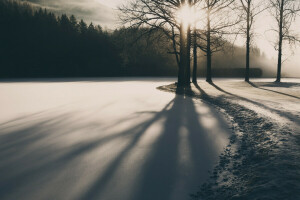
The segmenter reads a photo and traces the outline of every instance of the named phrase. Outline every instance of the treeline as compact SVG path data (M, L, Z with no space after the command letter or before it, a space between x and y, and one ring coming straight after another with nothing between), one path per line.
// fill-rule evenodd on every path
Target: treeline
M88 25L83 20L77 21L74 15L69 17L64 14L58 17L54 14L44 9L33 7L27 3L23 3L15 1L0 1L0 77L4 78L17 77L86 77L109 76L159 76L176 75L176 69L171 61L174 59L163 51L164 47L150 43L145 39L136 40L134 37L139 37L139 30L132 30L120 29L110 33L102 30L101 26L94 26L92 23Z
M15 1L3 0L0 4L0 78L37 77L93 77L116 76L177 76L178 69L174 55L170 54L172 47L172 43L161 31L157 30L150 36L144 33L148 31L147 29L129 28L131 29L122 28L109 32L105 31L98 25L88 24L82 20L77 20L75 16L68 16L64 14L58 17L55 14L44 9L34 7L27 3L23 3ZM244 72L239 69L232 71L233 68L241 68L243 61L242 56L232 56L226 55L221 52L216 55L214 62L214 76L242 76ZM199 68L198 75L205 76L205 57L199 53ZM253 76L262 76L261 70L257 69ZM261 53L257 53L254 60L259 60ZM241 52L239 48L235 48L236 52ZM255 67L260 67L259 61ZM223 64L225 63L232 63L228 66Z
M124 4L119 7L120 14L120 18L124 24L129 24L133 27L148 27L153 30L158 29L164 32L165 34L173 44L172 52L176 57L178 68L178 87L190 87L191 80L195 83L197 82L198 62L198 53L199 49L206 56L206 82L212 83L214 75L214 69L221 73L216 67L214 63L217 53L221 51L234 52L230 49L226 50L228 42L233 45L238 37L243 38L245 44L244 68L244 77L246 82L250 82L251 69L253 69L253 42L256 34L253 26L256 20L264 20L261 14L266 11L269 11L269 16L272 21L266 24L270 25L270 29L274 35L273 46L277 52L277 73L276 82L281 82L281 69L284 58L284 47L287 45L296 45L300 41L295 29L293 27L300 12L300 0L292 0L288 1L284 0L221 0L216 1L206 0L200 0L156 1L146 1L134 0L129 4Z
M57 17L52 13L45 10L35 8L26 3L19 3L15 1L0 1L0 23L1 29L0 36L1 68L0 77L26 77L89 76L110 76L120 72L120 60L118 52L107 33L104 32L100 26L94 26L92 23L88 25L82 20L78 22L74 16L69 17L65 15ZM100 66L110 66L109 68Z

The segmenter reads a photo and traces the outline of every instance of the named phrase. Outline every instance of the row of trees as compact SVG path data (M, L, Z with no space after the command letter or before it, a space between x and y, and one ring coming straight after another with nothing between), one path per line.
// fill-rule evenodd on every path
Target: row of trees
M34 7L27 3L23 3L15 1L5 1L0 1L0 25L1 29L0 34L0 77L8 78L11 77L45 77L88 76L112 76L122 71L120 60L119 52L111 38L100 26L94 26L91 22L88 26L83 20L77 21L75 16L68 16L64 14L58 17L52 13L45 10ZM111 68L100 67L98 66L111 66Z
M135 27L127 28L123 27L110 32L104 31L100 26L96 26L91 23L89 25L82 20L76 20L75 16L68 16L64 14L57 16L51 12L37 7L33 7L27 3L20 3L19 1L3 0L0 4L0 78L33 77L68 77L139 76L175 76L178 74L176 66L178 56L173 56L174 52L173 48L174 44L166 35L163 29L139 28ZM234 47L236 56L226 55L222 52L219 52L214 55L214 67L211 73L217 77L239 77L243 75L243 71L241 68L243 61L239 58L244 55L243 50L239 47ZM257 67L264 65L260 62L265 59L258 49L253 51L253 64ZM205 66L205 59L199 51L197 63L201 66ZM262 75L262 70L258 68L251 71L252 76L259 77ZM197 75L204 75L206 72L205 68L198 69Z
M121 18L124 24L134 27L148 27L144 34L150 34L157 29L161 30L172 43L172 49L171 53L175 55L178 66L178 86L190 86L190 81L191 49L193 49L193 82L197 82L197 49L199 48L205 53L207 61L207 68L206 81L212 82L212 57L214 53L223 50L229 50L230 46L227 41L234 41L238 34L246 37L246 66L245 81L249 81L250 63L250 52L254 34L253 25L257 16L265 10L269 10L277 23L277 28L273 30L278 34L278 41L275 47L278 51L277 82L280 82L281 76L282 52L283 42L287 40L290 44L299 41L296 35L292 35L291 27L297 16L300 10L300 2L297 0L134 0L129 3L119 8L122 13ZM190 13L195 13L191 16L190 17Z
M34 7L30 4L11 0L1 0L0 5L0 77L5 78L28 77L70 77L127 76L175 76L177 73L173 56L167 53L167 48L173 44L164 36L163 31L157 30L150 36L141 34L148 28L143 29L139 28L122 28L109 32L103 30L100 26L96 26L92 23L88 24L82 20L77 20L75 16L68 16L64 14L57 16L53 13L46 10ZM159 39L159 43L153 41Z

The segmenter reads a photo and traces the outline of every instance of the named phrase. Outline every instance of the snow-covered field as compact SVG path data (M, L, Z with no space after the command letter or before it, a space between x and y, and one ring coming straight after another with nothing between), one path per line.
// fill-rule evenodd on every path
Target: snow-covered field
M219 79L212 85L199 80L199 87L193 87L194 98L155 89L160 86L172 83L175 79L146 78L118 79L104 79L77 79L47 79L34 81L0 82L0 199L75 199L132 200L189 199L189 195L200 191L199 196L216 199L226 197L248 198L275 195L279 198L293 191L294 195L299 195L300 171L300 79L287 79L280 85L273 84L270 79L253 80L253 86L240 80Z
M214 169L209 180L204 183L198 193L194 194L196 199L295 199L300 199L300 98L300 79L285 79L284 83L278 84L272 82L268 79L257 79L250 83L230 80L222 81L217 81L212 84L201 82L185 92L189 96L209 102L222 112L230 119L233 130L233 134L228 145L220 156L219 164ZM168 91L174 90L174 85L159 88ZM184 92L179 90L180 94Z

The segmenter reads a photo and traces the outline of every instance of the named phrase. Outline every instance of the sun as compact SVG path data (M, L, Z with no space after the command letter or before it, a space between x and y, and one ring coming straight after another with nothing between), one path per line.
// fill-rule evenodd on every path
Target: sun
M183 24L184 27L188 27L188 25L190 25L196 21L196 16L193 8L190 6L186 4L185 4L180 7L180 8L177 12L176 17L178 22Z

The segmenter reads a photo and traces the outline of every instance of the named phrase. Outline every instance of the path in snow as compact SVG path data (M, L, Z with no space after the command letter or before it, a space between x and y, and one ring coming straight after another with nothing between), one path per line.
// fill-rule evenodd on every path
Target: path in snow
M178 90L176 92L182 93L202 99L214 105L229 116L232 122L235 134L231 137L230 143L226 148L220 157L219 163L215 168L209 181L202 185L201 190L195 195L195 199L227 199L300 199L300 172L299 167L300 163L299 159L300 155L300 123L299 119L300 105L300 80L292 80L295 82L277 84L269 82L265 83L261 81L253 83L237 82L218 82L211 84L203 82L186 91ZM175 86L166 86L159 89L170 91L175 90Z
M202 101L159 91L156 87L166 84L173 80L155 79L149 79L145 81L138 79L116 79L112 81L108 79L74 81L70 80L42 80L35 82L2 82L0 86L0 199L76 199L131 200L188 199L190 194L197 191L199 185L208 178L208 173L218 161L218 157L228 143L231 131L225 118L211 105Z

